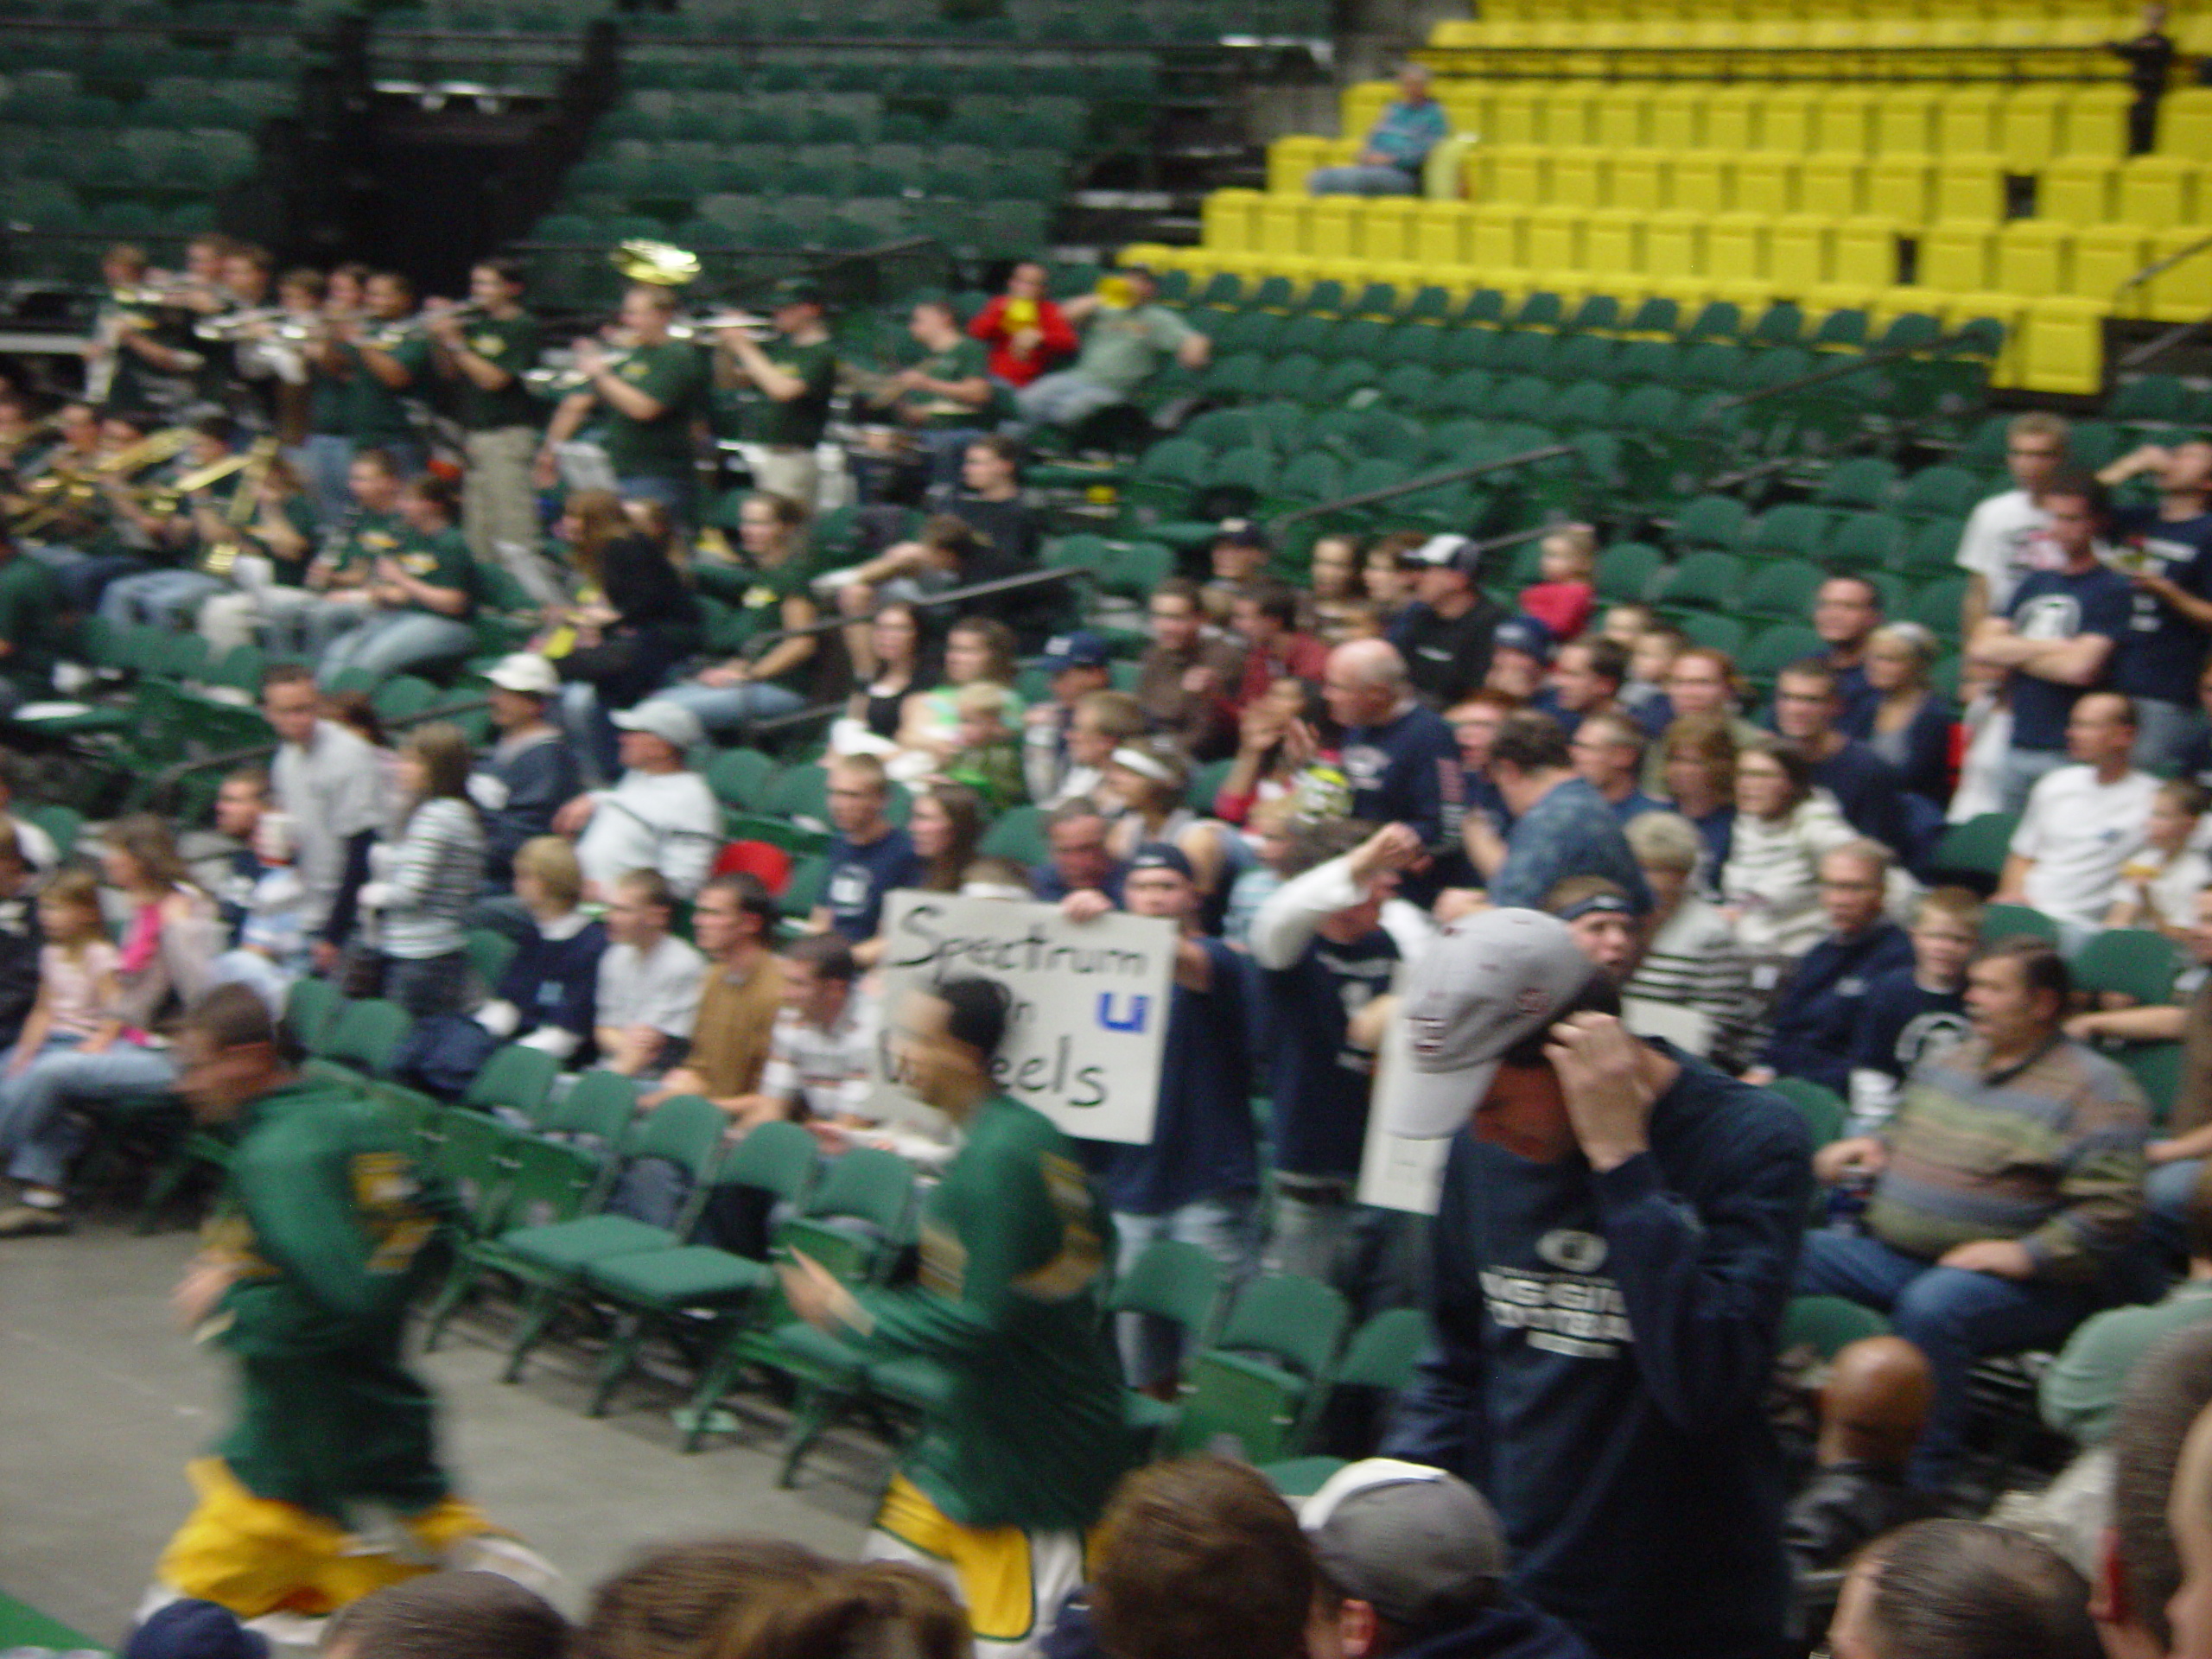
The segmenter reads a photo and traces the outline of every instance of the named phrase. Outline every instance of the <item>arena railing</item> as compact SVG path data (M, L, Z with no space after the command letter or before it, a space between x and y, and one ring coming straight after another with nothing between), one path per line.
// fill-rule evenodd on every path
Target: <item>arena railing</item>
M1417 48L1408 55L1443 78L1546 80L1644 79L1782 84L1857 81L1925 83L2059 81L2122 83L2108 49L2101 45L1865 46L1473 46ZM1799 69L1788 60L1817 60L1818 68Z
M2212 315L2171 327L2119 359L2113 365L2115 372L2137 369L2212 328ZM2113 300L2115 311L2154 279L2177 267L2212 251L2212 236L2207 236L2139 270L2116 288Z

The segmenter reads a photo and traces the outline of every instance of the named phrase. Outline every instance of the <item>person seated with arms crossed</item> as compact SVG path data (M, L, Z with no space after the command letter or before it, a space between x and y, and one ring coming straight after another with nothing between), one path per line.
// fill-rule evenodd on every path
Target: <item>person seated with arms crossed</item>
M1785 982L1771 1012L1771 1033L1760 1064L1745 1074L1747 1081L1764 1084L1782 1077L1808 1079L1843 1097L1850 1086L1849 1070L1853 1041L1865 1007L1869 984L1875 976L1910 964L1913 949L1905 931L1884 915L1884 894L1891 861L1887 848L1863 837L1823 854L1818 866L1820 903L1832 931L1804 954Z

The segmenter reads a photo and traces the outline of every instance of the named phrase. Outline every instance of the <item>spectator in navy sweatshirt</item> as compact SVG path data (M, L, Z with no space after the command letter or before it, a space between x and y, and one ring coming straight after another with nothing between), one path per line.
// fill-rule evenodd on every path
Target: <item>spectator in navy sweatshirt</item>
M1433 1232L1433 1343L1386 1438L1382 1453L1456 1471L1488 1497L1506 1528L1513 1589L1573 1626L1601 1659L1768 1659L1781 1651L1789 1587L1780 1532L1786 1484L1781 1457L1762 1409L1811 1191L1808 1140L1800 1117L1770 1093L1727 1077L1663 1043L1637 1040L1618 1020L1618 993L1579 950L1566 923L1533 911L1487 911L1447 926L1410 973L1403 1006L1410 1033L1409 1065L1384 1096L1389 1125L1399 1134L1452 1140Z
M1884 914L1884 896L1891 856L1880 843L1864 838L1839 846L1821 857L1817 867L1820 901L1832 931L1800 959L1776 1003L1763 1064L1745 1074L1747 1081L1763 1084L1782 1076L1808 1080L1847 1096L1853 1046L1872 982L1886 973L1912 965L1912 944L1905 931Z
M1965 1039L1971 1033L1964 997L1967 967L1979 944L1983 913L1981 899L1966 887L1947 887L1932 890L1920 899L1910 933L1915 957L1910 966L1896 968L1872 979L1867 988L1853 1039L1850 1068L1851 1135L1876 1134L1894 1115L1905 1078L1916 1065Z
M1813 763L1813 785L1827 791L1851 827L1903 855L1911 851L1900 774L1866 744L1844 735L1837 727L1845 709L1834 671L1817 658L1805 658L1781 671L1773 702L1777 732L1798 744Z
M550 662L533 653L518 652L501 659L487 674L489 713L498 740L478 760L468 781L468 794L481 815L485 837L486 884L502 892L512 885L514 855L527 840L551 834L553 816L584 788L573 747L547 714L560 692L560 681Z
M583 879L573 848L565 839L549 836L526 841L512 857L516 895L528 912L531 925L493 991L493 998L471 1016L494 1037L541 1050L566 1064L584 1058L594 1029L600 961L608 944L606 926L578 908Z
M1424 847L1437 851L1442 831L1445 777L1447 770L1456 777L1459 763L1457 741L1440 715L1414 699L1405 660L1397 649L1383 640L1357 640L1335 648L1327 659L1325 693L1331 717L1344 729L1339 758L1351 793L1349 816L1376 823L1404 823L1413 828Z

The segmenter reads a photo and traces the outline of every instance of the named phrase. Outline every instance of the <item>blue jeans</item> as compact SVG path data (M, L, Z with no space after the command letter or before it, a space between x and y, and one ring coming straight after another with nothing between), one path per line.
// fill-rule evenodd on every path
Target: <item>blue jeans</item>
M2138 719L2138 736L2133 756L2134 765L2144 769L2163 771L2178 765L2182 750L2204 724L2204 716L2196 705L2139 696L2133 700Z
M168 1090L175 1082L175 1065L168 1052L120 1041L104 1052L89 1054L49 1046L22 1075L0 1084L0 1148L10 1155L9 1173L19 1182L60 1188L86 1137L82 1123L62 1109L72 1101L111 1101Z
M2177 1258L2190 1255L2186 1217L2196 1187L2207 1163L2202 1159L2178 1160L2152 1166L2145 1182L2145 1231L2152 1240Z
M1816 1230L1805 1235L1796 1293L1839 1296L1888 1314L1897 1334L1916 1344L1929 1359L1937 1388L1926 1427L1907 1470L1911 1484L1924 1491L1941 1491L1961 1456L1964 1427L1971 1410L1967 1381L1973 1365L1985 1357L2057 1345L2098 1306L2098 1294L2090 1287L2018 1281L1970 1270L1942 1268L1866 1236Z
M2000 810L2016 815L2024 811L2032 788L2044 776L2069 762L2063 751L2025 750L2015 747L2006 750L2000 775Z
M1308 193L1317 195L1343 194L1371 196L1421 195L1424 187L1420 173L1390 165L1348 164L1319 169L1308 176Z
M696 523L696 486L695 479L689 473L680 479L658 475L630 475L616 479L617 493L625 499L652 502L667 508L681 527L690 528Z
M457 620L413 611L377 612L334 640L323 655L317 671L318 683L328 689L341 673L352 669L364 670L378 682L411 669L461 660L475 647L475 630Z
M1391 1305L1392 1247L1403 1219L1401 1212L1358 1204L1354 1198L1357 1181L1347 1180L1336 1193L1310 1186L1295 1192L1279 1177L1273 1204L1271 1224L1261 1257L1261 1268L1267 1273L1296 1274L1334 1286L1361 1312Z
M106 588L112 583L149 571L144 561L128 555L94 555L59 569L56 577L70 609L80 614L96 612Z
M711 735L721 737L739 734L749 722L790 714L805 706L804 697L784 686L761 683L730 687L713 687L688 683L656 692L652 700L672 702L690 710Z
M307 486L321 523L327 528L340 523L351 505L348 476L353 448L351 439L339 435L316 434L287 454Z
M1249 1274L1253 1263L1253 1225L1255 1200L1251 1193L1234 1193L1196 1200L1164 1214L1147 1216L1116 1211L1113 1217L1118 1236L1116 1275L1129 1273L1149 1243L1162 1238L1195 1244L1206 1251L1224 1270L1224 1289L1232 1292ZM1177 1375L1181 1357L1179 1332L1172 1323L1147 1314L1117 1315L1116 1333L1127 1381L1134 1387L1147 1387Z
M1023 420L1072 428L1097 411L1128 401L1124 394L1071 369L1046 374L1023 389L1016 397Z
M205 600L228 586L222 579L192 569L166 569L125 576L109 584L101 598L98 613L112 626L142 623L165 629L176 629Z

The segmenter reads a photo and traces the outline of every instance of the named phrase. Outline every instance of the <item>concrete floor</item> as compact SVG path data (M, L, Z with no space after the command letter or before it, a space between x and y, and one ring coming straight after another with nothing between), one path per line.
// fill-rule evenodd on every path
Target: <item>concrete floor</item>
M191 1503L181 1467L224 1426L228 1381L222 1357L195 1350L175 1328L166 1299L194 1245L188 1231L136 1238L111 1218L94 1218L69 1237L0 1240L0 1589L105 1643L119 1638L162 1546ZM786 1537L836 1555L855 1549L887 1469L880 1446L834 1438L805 1465L798 1491L773 1485L783 1414L763 1404L737 1440L721 1436L694 1457L679 1456L668 1413L678 1391L651 1378L632 1382L600 1421L581 1415L590 1360L581 1350L549 1344L518 1387L498 1382L505 1307L461 1321L422 1369L440 1391L448 1460L462 1489L555 1563L567 1577L556 1598L574 1614L594 1585L646 1541L747 1533Z

